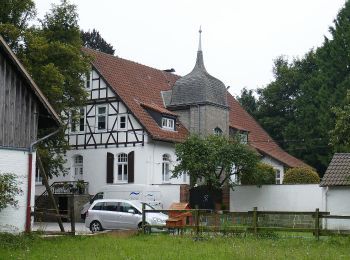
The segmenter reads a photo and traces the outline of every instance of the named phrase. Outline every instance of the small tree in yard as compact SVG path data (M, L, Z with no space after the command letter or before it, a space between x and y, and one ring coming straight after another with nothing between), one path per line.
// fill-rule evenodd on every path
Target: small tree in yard
M17 176L11 173L0 173L0 211L8 206L15 206L15 208L18 204L18 202L15 198L15 196L21 193L23 191L18 187Z
M250 174L246 174L241 177L241 184L248 185L256 185L271 184L275 184L275 171L272 166L269 165L265 163L260 162L256 165L256 169Z
M246 145L240 143L236 140L222 136L212 135L205 137L201 137L197 135L192 135L184 142L176 145L175 150L179 163L172 172L172 177L177 177L181 175L185 172L190 175L191 185L195 184L197 180L201 179L210 190L221 189L225 183L232 187L235 185L231 178L233 174L237 174L239 179L246 174L252 174L259 159L257 154Z

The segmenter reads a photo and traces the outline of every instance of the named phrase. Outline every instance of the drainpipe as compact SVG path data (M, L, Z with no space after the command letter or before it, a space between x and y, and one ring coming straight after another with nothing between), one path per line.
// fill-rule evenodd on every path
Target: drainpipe
M34 146L52 136L58 133L61 129L61 127L55 131L41 138L30 144L28 156L28 181L27 200L26 217L25 232L29 233L31 230L31 197L32 177L32 160L34 148Z

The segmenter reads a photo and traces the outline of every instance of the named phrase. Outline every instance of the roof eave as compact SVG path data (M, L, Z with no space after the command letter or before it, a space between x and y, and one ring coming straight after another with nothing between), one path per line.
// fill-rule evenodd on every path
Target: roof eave
M58 127L59 127L64 124L63 123L58 115L39 88L21 63L6 43L0 34L0 45L18 70L23 77L31 88L34 93L38 98L44 107L48 112Z

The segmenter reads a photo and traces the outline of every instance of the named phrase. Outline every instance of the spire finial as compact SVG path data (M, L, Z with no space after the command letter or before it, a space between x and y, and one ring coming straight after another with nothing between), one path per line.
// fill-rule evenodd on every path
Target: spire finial
M198 51L202 51L201 40L201 36L202 30L200 25L199 32L199 42Z

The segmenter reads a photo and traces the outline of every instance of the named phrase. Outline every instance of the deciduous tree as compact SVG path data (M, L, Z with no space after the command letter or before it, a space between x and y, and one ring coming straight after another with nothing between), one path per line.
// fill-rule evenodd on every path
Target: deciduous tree
M236 140L218 135L211 135L207 137L203 137L195 135L191 135L184 143L177 144L175 150L179 163L172 172L173 177L177 177L186 172L190 175L191 183L193 186L198 180L202 180L210 189L221 189L225 183L231 186L235 185L231 177L234 173L239 177L245 174L251 174L255 167L259 159L257 154L246 145L240 143Z

